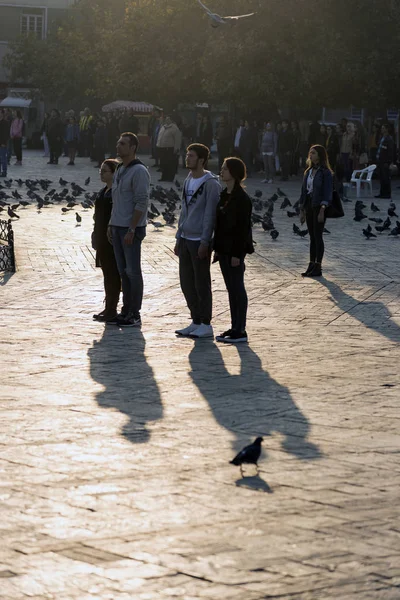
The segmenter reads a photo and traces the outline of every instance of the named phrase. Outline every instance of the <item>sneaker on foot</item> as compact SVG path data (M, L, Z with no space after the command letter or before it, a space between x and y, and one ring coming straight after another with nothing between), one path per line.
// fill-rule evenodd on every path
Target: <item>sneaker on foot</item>
M268 183L270 182L266 179L263 179L261 183Z
M228 330L217 336L216 335L216 340L219 341L223 341L223 339L231 335L234 331L233 329L230 329Z
M247 333L245 331L243 332L237 332L233 331L230 335L220 339L219 341L221 341L225 343L243 343L248 341Z
M177 330L175 330L175 333L180 336L188 336L196 329L200 326L199 324L195 324L193 321L190 325L184 328Z
M208 325L203 323L200 325L195 329L193 331L190 335L190 337L199 338L212 338L214 337L213 333L213 329L211 325Z
M120 327L137 327L141 326L141 319L140 315L127 314L124 318L117 318L116 320L116 324Z
M272 184L273 183L273 179L269 179L267 183Z

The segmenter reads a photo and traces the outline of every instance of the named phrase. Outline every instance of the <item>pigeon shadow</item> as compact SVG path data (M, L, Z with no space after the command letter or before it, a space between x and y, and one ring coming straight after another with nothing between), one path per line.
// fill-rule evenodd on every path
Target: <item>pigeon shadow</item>
M266 481L261 478L257 475L258 476L245 476L235 481L235 486L253 490L271 494L273 493L273 490Z
M246 442L254 441L255 436L267 437L275 433L281 434L282 438L281 449L301 460L314 460L323 457L320 449L308 439L310 432L310 423L293 400L288 389L273 379L263 367L259 356L247 345L239 345L231 349L239 354L240 362L240 374L230 374L225 364L220 350L216 344L209 344L205 350L204 340L197 340L189 356L191 369L190 376L209 405L217 422L236 436L233 446L233 451L238 452ZM264 457L269 440L265 440L263 448Z
M340 286L332 281L321 277L320 283L326 287L330 293L332 301L345 313L356 319L366 327L375 331L393 342L398 343L400 340L400 328L392 318L392 314L383 302L370 301L361 301L344 292Z
M163 415L163 410L160 393L151 368L146 359L145 345L145 339L140 329L120 329L114 326L105 326L103 334L100 340L94 340L92 347L87 351L90 363L90 372L92 379L104 386L104 390L96 394L96 400L101 407L116 409L122 413L126 414L129 419L122 429L122 435L132 443L145 443L151 438L147 423L159 420Z

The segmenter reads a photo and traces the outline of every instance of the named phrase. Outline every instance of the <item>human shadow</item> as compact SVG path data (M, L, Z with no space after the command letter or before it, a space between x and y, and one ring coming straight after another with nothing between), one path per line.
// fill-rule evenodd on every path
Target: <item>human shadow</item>
M151 368L147 361L145 351L145 338L139 329L122 330L111 326L106 326L100 340L94 340L92 346L88 351L90 363L90 372L92 379L103 385L105 389L96 395L96 400L102 408L115 408L129 417L129 421L125 424L122 430L122 435L133 443L145 443L151 438L147 423L161 419L163 415L163 410L160 393Z
M241 345L236 347L240 360L240 374L230 374L225 364L220 350L216 344L211 344L204 348L204 339L195 342L189 357L191 368L191 378L209 405L217 422L236 436L233 446L235 452L240 450L247 438L249 442L259 435L266 438L276 432L284 437L281 444L283 450L301 460L313 460L321 458L322 454L319 448L308 439L310 432L310 423L293 400L288 389L274 380L262 366L260 358L249 346ZM263 448L264 457L269 442L265 438Z
M393 342L398 343L400 340L400 328L394 320L389 321L392 315L386 305L382 302L372 301L360 301L348 294L337 284L323 277L318 281L330 291L332 301L345 313L356 319L366 327L375 331ZM383 326L379 324L383 322L387 323Z

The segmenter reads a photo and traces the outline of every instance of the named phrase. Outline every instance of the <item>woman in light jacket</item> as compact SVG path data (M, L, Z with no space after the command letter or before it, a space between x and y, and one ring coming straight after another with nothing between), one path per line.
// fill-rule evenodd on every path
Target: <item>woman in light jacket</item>
M10 137L12 141L14 153L16 157L16 161L15 165L22 166L22 141L24 130L24 123L21 112L18 110L14 112L14 117L11 123L10 132Z
M326 150L322 145L314 145L310 149L303 181L300 200L300 219L301 223L306 222L309 233L310 241L310 261L307 270L301 275L304 277L318 277L322 276L322 261L324 253L324 248L323 233L326 217L325 213L326 207L332 203L333 185L333 174L329 162Z

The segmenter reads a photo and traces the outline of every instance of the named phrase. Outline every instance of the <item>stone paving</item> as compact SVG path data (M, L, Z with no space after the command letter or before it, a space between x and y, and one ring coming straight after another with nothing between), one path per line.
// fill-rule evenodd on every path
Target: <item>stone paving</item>
M148 229L144 249L145 296L142 330L122 330L92 322L92 314L103 307L102 276L94 264L90 241L92 212L81 210L82 226L76 226L73 212L62 217L60 207L18 209L21 219L14 223L18 272L2 276L0 315L1 372L0 469L0 600L45 599L70 600L260 600L266 598L301 600L400 600L399 449L400 240L383 235L367 242L360 233L365 224L352 221L354 201L345 205L346 218L327 224L324 279L304 281L298 274L307 263L308 241L292 235L292 222L276 204L274 217L280 236L276 242L256 227L256 253L248 259L247 282L249 297L249 347L221 346L209 340L176 339L172 331L189 320L178 283L173 228ZM229 462L235 452L259 434L265 437L259 478L248 468L243 479ZM67 167L48 167L38 153L26 152L23 168L12 167L10 176L72 179ZM226 293L216 264L212 268L215 310L214 325L217 332L229 325ZM90 191L98 190L97 173L86 159L79 159L74 175L79 185L91 175ZM247 189L263 188L265 197L277 189L251 179ZM281 184L292 200L298 199L299 183ZM379 201L384 215L388 201Z

